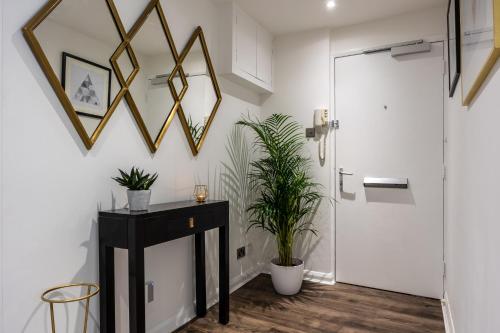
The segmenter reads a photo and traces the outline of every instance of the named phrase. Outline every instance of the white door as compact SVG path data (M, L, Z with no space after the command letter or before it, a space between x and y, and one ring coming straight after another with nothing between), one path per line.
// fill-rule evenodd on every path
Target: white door
M431 52L394 57L388 52L351 56L335 59L335 113L341 127L335 132L336 152L336 281L428 297L441 298L443 293L443 84L444 63L443 56L443 43L433 43ZM408 179L408 188L368 188L364 186L364 177ZM344 175L342 192L339 185L339 168L354 175Z

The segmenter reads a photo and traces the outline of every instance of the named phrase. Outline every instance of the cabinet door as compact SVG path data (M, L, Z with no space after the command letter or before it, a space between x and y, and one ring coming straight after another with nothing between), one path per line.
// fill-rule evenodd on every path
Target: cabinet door
M273 47L273 42L272 35L262 28L263 27L258 26L257 31L257 78L269 85L272 85L272 69Z
M257 76L257 24L252 18L240 10L236 10L236 61L239 69L255 77Z

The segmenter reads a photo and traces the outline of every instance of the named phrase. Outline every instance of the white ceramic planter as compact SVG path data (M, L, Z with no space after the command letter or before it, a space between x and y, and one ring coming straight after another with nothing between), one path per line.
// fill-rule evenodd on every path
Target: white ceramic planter
M150 201L151 194L151 190L147 190L137 191L127 190L127 194L129 206L130 211L143 211L148 210Z
M277 265L279 259L272 259L270 266L272 281L274 287L277 293L289 296L297 294L301 289L304 273L304 263L302 260L294 258L293 260L294 266L281 266Z

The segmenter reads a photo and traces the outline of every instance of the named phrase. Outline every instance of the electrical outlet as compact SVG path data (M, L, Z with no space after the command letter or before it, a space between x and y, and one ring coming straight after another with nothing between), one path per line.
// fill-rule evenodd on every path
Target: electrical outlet
M245 245L246 249L245 254L252 255L253 251L253 247L252 243L248 243Z
M237 260L239 260L245 257L246 255L246 247L244 246L237 249Z
M154 282L150 281L146 283L146 292L145 294L146 298L146 303L152 303L154 300Z

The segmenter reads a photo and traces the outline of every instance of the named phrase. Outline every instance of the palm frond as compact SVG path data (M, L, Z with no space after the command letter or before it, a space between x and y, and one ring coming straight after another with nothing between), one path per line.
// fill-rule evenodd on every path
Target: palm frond
M281 114L274 114L265 120L247 118L240 120L237 124L251 129L255 135L254 147L259 151L260 159L251 163L248 175L250 180L249 185L258 196L254 203L248 207L250 219L249 228L260 228L275 235L278 246L280 264L287 266L292 265L292 252L293 244L299 234L306 232L316 233L313 227L305 219L312 214L323 195L318 191L321 185L314 182L308 172L312 160L302 156L305 143L302 127L289 116Z

